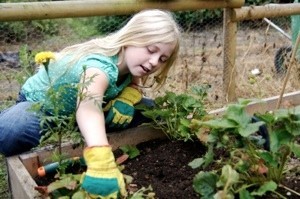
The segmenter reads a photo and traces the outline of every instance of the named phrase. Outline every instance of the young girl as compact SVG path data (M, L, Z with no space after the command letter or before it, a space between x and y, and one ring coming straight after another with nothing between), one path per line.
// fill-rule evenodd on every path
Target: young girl
M134 15L128 23L118 31L105 37L68 47L57 53L46 67L41 67L37 73L28 79L22 87L17 104L4 111L0 114L0 152L6 156L12 155L26 151L38 145L41 137L41 130L39 113L28 110L34 103L38 102L43 104L41 112L52 115L54 108L49 101L47 91L51 88L59 93L61 87L65 89L58 100L60 104L60 110L59 114L66 115L76 112L76 120L87 147L82 151L87 165L87 170L82 179L82 187L87 193L103 198L116 198L120 195L126 195L125 184L121 173L116 166L114 157L106 135L106 126L110 127L123 128L128 126L134 115L134 105L140 102L142 95L138 87L140 80L154 73L159 80L159 84L163 84L167 73L178 55L180 31L170 12L160 10L145 10ZM79 97L77 85L83 85L81 95L90 97ZM99 106L99 102L108 102L103 109Z

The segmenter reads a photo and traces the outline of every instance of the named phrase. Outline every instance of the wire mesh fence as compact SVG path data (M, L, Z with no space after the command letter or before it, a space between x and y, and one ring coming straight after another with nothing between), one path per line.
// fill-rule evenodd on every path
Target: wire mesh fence
M21 82L19 74L25 64L34 64L26 59L32 59L34 53L41 51L58 51L67 46L107 34L118 29L129 19L131 15L110 16L39 20L8 22L0 23L0 101L12 100L17 96ZM186 92L194 86L208 88L208 107L212 109L223 107L227 103L224 93L224 76L231 74L223 74L223 53L228 52L223 47L223 9L205 10L172 12L183 30L180 55L174 67L170 72L165 86L160 91L153 91L149 89L144 89L145 95L153 98L162 95L167 91L172 91L178 93ZM287 37L292 35L290 16L268 19L279 28L277 29L264 19L239 22L237 30L235 68L238 73L234 77L237 83L236 88L236 94L238 98L264 98L279 95L291 53L292 40ZM286 92L294 91L298 89L297 83L299 78L294 73L293 81L289 81ZM24 57L24 49L29 55Z
M242 24L238 27L237 42L236 66L237 70L237 93L238 97L246 97L261 98L270 97L275 95L279 95L282 85L290 55L291 47L292 43L290 39L285 36L262 19L249 23L245 26ZM287 34L291 35L290 19L285 17L283 17L270 19ZM295 88L290 87L285 91L293 91Z

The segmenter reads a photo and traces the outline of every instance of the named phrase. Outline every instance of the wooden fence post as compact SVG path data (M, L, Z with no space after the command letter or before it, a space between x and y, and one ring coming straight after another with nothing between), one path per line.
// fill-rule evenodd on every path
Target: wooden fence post
M223 25L223 90L226 97L226 102L231 102L236 100L236 93L235 91L236 87L236 83L235 79L236 75L235 61L236 51L236 39L237 27L237 23L232 21L231 18L233 13L233 9L229 8L225 8L224 10Z

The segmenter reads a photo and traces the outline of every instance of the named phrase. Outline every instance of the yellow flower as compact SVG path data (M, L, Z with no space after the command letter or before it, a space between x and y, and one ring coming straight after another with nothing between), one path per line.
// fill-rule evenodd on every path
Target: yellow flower
M47 52L41 52L36 54L35 57L35 62L38 64L49 64L50 59L55 59L55 57L54 53L50 51L45 51Z

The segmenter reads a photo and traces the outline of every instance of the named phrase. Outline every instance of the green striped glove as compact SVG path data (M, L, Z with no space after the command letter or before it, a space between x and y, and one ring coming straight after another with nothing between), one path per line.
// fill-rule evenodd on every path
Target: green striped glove
M105 123L111 128L126 128L132 120L133 119L134 111L135 110L134 105L138 103L142 98L142 94L137 89L130 87L126 87L115 99L110 101L104 108L104 112L107 112L105 119Z
M111 148L110 146L102 146L100 147L90 147L85 149L83 153L84 158L87 166L87 171L82 174L81 186L87 193L89 198L114 199L118 199L121 195L126 197L127 193L125 187L124 177L118 168Z

